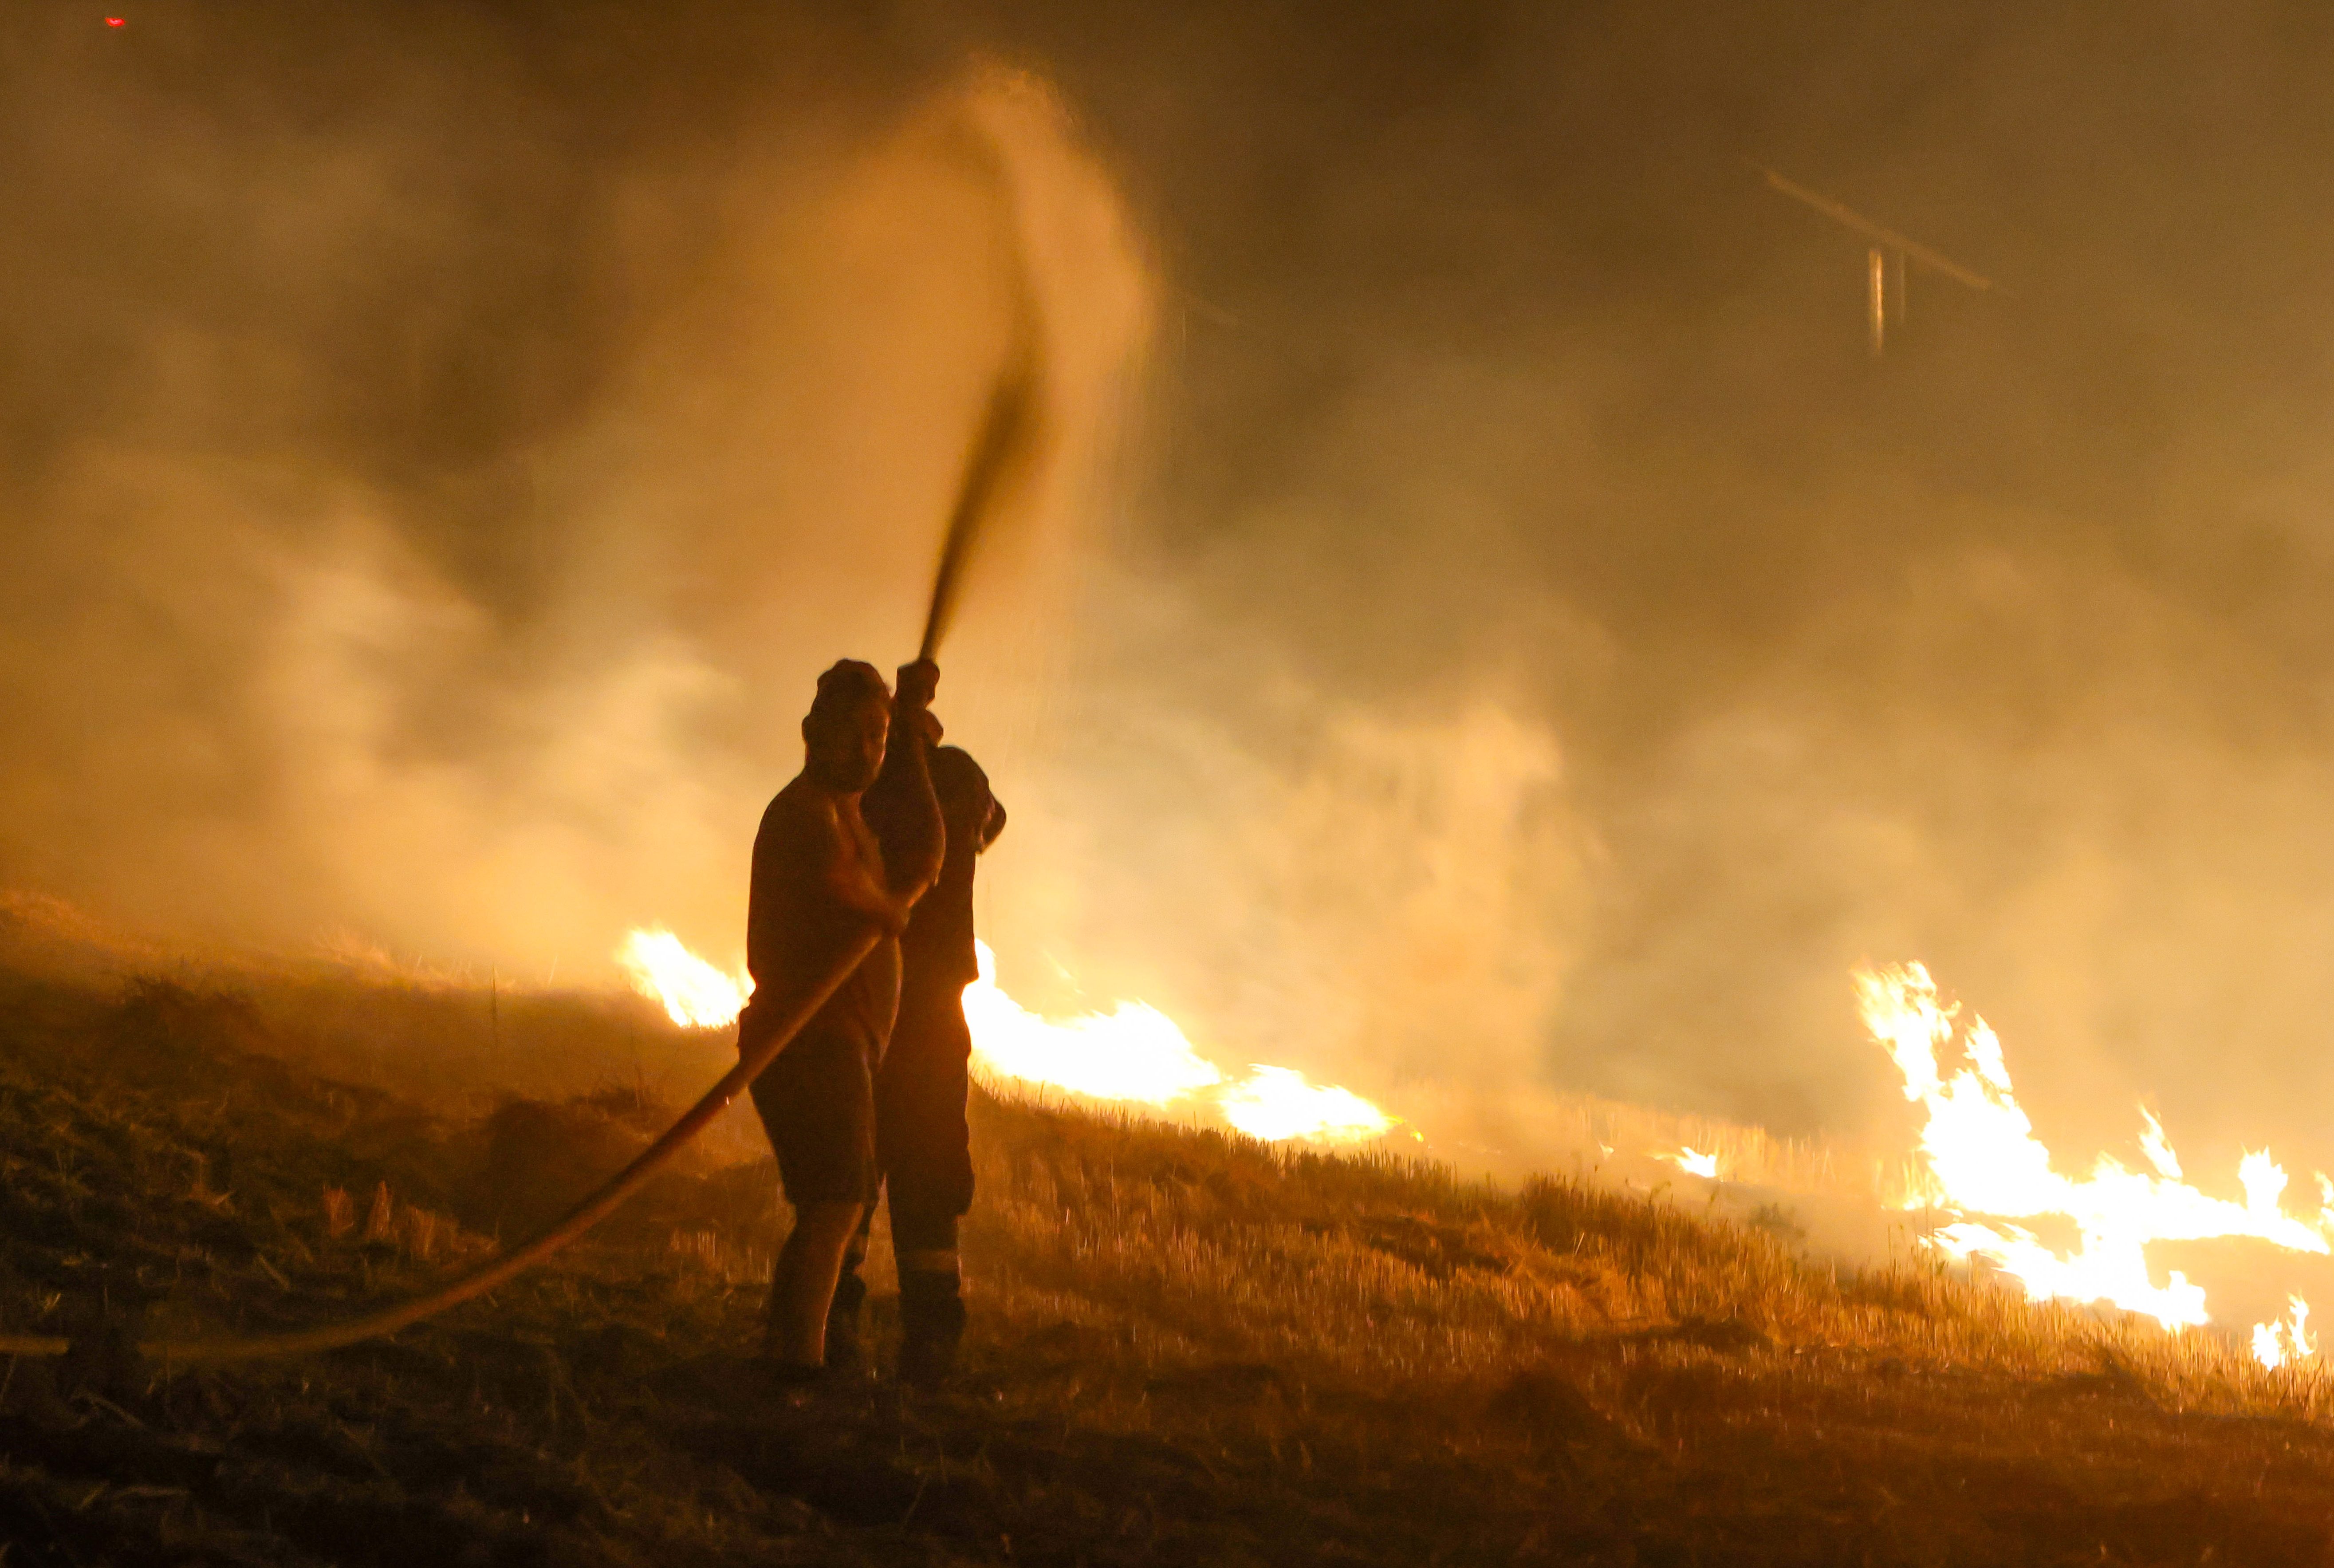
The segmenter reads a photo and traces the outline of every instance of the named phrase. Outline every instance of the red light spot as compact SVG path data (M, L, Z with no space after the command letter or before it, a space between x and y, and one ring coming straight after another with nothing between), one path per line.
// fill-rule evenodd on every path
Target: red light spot
M127 19L121 17L106 17L105 21L108 27L120 28L125 25Z

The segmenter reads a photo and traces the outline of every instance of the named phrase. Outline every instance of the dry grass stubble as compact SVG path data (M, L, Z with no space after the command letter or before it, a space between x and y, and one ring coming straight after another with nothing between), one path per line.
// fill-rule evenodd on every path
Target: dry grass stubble
M981 1197L967 1237L977 1305L964 1385L917 1400L881 1378L793 1406L757 1380L747 1357L780 1213L767 1162L703 1166L661 1184L589 1251L440 1321L316 1361L190 1378L97 1355L62 1369L21 1362L0 1381L0 1534L16 1563L701 1562L1380 1563L2320 1563L2334 1524L2334 1454L2320 1379L2263 1373L2215 1340L2098 1321L1917 1270L1835 1273L1763 1233L1569 1180L1500 1191L1425 1166L1309 1153L986 1098L977 1107ZM0 1003L0 1323L118 1340L135 1323L207 1329L316 1321L407 1291L623 1154L655 1114L637 1089L522 1105L429 1100L422 1054L410 1092L332 1082L264 992L13 976ZM879 1264L878 1328L892 1316Z

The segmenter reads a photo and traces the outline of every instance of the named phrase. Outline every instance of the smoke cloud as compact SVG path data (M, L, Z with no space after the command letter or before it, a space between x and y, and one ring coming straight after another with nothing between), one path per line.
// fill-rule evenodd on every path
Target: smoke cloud
M770 78L571 160L547 150L593 107L581 99L621 63L601 55L553 96L527 78L540 29L464 27L440 15L410 38L324 24L313 62L218 87L157 78L253 44L263 17L175 15L166 37L102 59L58 26L10 41L47 96L10 128L18 172L61 193L40 217L155 228L121 277L100 247L26 243L7 259L25 348L5 390L26 449L13 468L17 558L0 644L16 745L0 773L6 877L152 924L275 944L328 941L530 975L605 978L614 940L638 921L668 920L715 952L738 946L743 859L760 803L796 767L809 676L843 649L911 656L941 528L1021 290L1036 295L1047 353L1048 459L970 569L958 684L1012 688L1025 630L1059 594L1045 566L1066 554L1147 330L1148 283L1133 234L1063 106L1037 77L969 61L892 60L873 82L805 82L856 43L804 16L757 42ZM303 131L296 100L363 77L366 94ZM198 276L172 284L171 246L194 246ZM788 77L784 44L813 52Z
M1552 767L1526 807L1517 901L1471 888L1469 951L1528 984L1476 978L1374 1009L1358 1060L1405 1071L1402 1039L1443 1038L1435 1070L1497 1095L1527 1060L1538 1079L1800 1131L1867 1129L1899 1148L1905 1124L1889 1068L1859 1032L1845 982L1856 963L1917 955L2001 1029L2025 1096L2061 1148L2132 1150L2136 1099L2152 1097L2196 1169L2233 1170L2241 1145L2318 1159L2324 939L2334 842L2317 818L2328 756L2322 421L2327 402L2324 209L2312 192L2329 150L2310 82L2329 24L2303 6L2227 10L1926 7L1379 7L1343 24L1321 11L1177 18L1094 47L1047 33L1081 101L1120 106L1109 121L1181 227L1181 422L1148 547L1197 608L1158 627L1154 659L1202 626L1264 673L1197 689L1282 808L1325 766L1350 788L1349 853L1321 861L1348 919L1303 922L1331 953L1362 955L1412 909L1361 765L1322 761L1341 713L1419 726L1457 773L1461 715L1503 711ZM1779 167L2003 282L1985 295L1914 269L1907 315L1877 363L1866 346L1864 242L1765 189L1750 163ZM1319 946L1253 921L1247 973L1316 978ZM1199 1007L1243 1016L1213 961L1184 982ZM1144 98L1162 56L1188 65L1181 94ZM1333 1021L1357 989L1318 982L1308 1012ZM1224 905L1244 911L1259 878L1226 873Z
M2328 329L2324 15L2300 5L1982 7L957 5L349 9L323 18L168 5L113 34L63 12L6 21L0 164L20 213L0 239L0 484L11 564L0 587L0 877L154 925L285 944L332 938L532 975L602 976L623 927L661 919L716 959L735 957L754 815L789 772L811 673L838 653L905 657L969 433L1009 344L1011 254L1031 258L1063 436L1010 540L981 557L947 653L943 711L1014 810L982 895L1009 989L1043 1005L1144 996L1217 1056L1295 1064L1406 1108L1567 1087L1796 1130L1894 1132L1905 1114L1847 987L1857 961L1920 958L2001 1029L2024 1095L2066 1147L2127 1140L2144 1094L2199 1170L2266 1140L2310 1158L2334 935L2327 485ZM2002 281L1986 295L1917 270L1886 359L1866 348L1863 242L1765 190L1746 160L1774 166Z

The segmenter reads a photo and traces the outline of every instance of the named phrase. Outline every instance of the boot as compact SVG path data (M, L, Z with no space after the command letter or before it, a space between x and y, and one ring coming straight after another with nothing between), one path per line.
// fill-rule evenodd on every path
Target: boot
M827 1318L825 1335L825 1364L830 1374L841 1377L864 1376L869 1367L862 1335L862 1311L868 1289L859 1272L864 1257L863 1233L845 1256L844 1267Z
M797 1403L811 1396L827 1379L827 1370L825 1365L814 1366L796 1363L786 1359L785 1339L779 1329L778 1293L774 1285L767 1312L758 1373L791 1403Z
M942 1385L953 1373L965 1324L960 1274L952 1268L946 1271L917 1270L901 1275L901 1307L903 1333L898 1372L902 1382L926 1390Z
M864 1374L868 1366L857 1309L845 1312L839 1303L830 1311L825 1336L825 1366L831 1374L848 1377Z

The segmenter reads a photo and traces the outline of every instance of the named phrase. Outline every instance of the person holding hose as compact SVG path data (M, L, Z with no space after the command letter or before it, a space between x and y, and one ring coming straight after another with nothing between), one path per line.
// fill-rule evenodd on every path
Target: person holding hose
M615 1211L750 1085L798 1217L773 1274L767 1352L790 1377L822 1372L825 1329L844 1249L865 1218L875 1190L874 1076L901 1001L901 939L918 899L940 874L944 836L925 755L940 737L929 708L939 676L934 661L982 542L1024 498L1046 447L1046 356L1036 295L1017 254L1010 345L974 431L940 552L917 661L901 669L898 704L872 665L844 660L823 675L805 731L806 765L767 810L755 843L747 963L757 989L739 1019L739 1061L647 1148L547 1229L425 1292L335 1322L257 1333L141 1341L140 1353L176 1365L220 1365L333 1350L392 1332L481 1296L566 1247ZM928 1153L937 1163L927 1175L899 1177L902 1203L911 1186L947 1210L949 1238L970 1193L961 1076L911 1070L909 1063L963 1059L960 982L938 979L916 991L911 1039L941 1044L902 1055L896 1094L922 1108L894 1115L903 1135L896 1170ZM951 1246L930 1245L902 1254L902 1279L926 1275L902 1315L941 1329L913 1342L953 1345L961 1319ZM964 859L960 919L935 922L932 952L969 955L969 858ZM75 1348L65 1336L0 1332L0 1355L59 1357ZM879 778L896 799L879 843L859 805ZM958 835L977 854L1003 823L998 810ZM912 1237L922 1233L905 1207L894 1211L895 1228ZM1014 195L999 167L998 198L1009 216Z
M746 1054L872 932L880 934L873 948L750 1089L776 1157L783 1190L796 1216L773 1271L764 1354L782 1380L807 1384L824 1375L827 1320L845 1252L878 1191L874 1079L901 1002L901 935L916 904L941 872L944 828L928 769L927 750L939 732L929 709L939 671L928 659L901 668L897 702L873 665L845 659L824 673L803 727L805 764L766 809L753 847L747 947L754 995L738 1020L738 1049ZM877 804L886 830L880 841L862 813L862 796Z
M963 989L978 977L973 913L975 862L1004 829L1006 816L979 765L959 747L933 749L928 769L945 828L945 854L938 881L916 905L902 939L902 981L897 1020L875 1080L877 1153L889 1206L892 1246L899 1277L902 1336L898 1371L903 1381L926 1388L942 1382L952 1370L965 1322L957 1233L975 1187L967 1118L970 1038L962 1005ZM872 1205L847 1249L827 1329L826 1362L835 1368L863 1363L857 1318L867 1291L859 1273L868 1245ZM870 800L876 832L887 844L895 833L889 808Z

